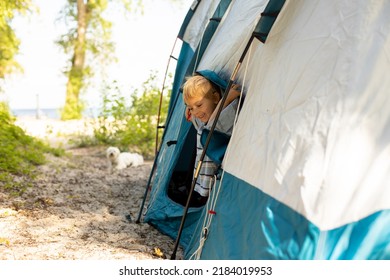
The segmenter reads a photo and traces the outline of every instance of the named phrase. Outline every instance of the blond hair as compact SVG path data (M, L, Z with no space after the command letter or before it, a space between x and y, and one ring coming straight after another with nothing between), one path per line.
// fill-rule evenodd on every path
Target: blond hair
M205 97L210 99L214 98L213 94L217 92L218 93L215 88L209 80L204 77L199 75L195 75L187 78L185 83L183 86L183 97L185 104L190 99L194 98L195 97ZM219 99L219 94L218 96Z

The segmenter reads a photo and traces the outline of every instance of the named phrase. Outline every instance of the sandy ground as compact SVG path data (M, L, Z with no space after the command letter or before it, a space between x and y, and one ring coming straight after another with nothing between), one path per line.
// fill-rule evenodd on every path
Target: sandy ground
M0 260L102 260L161 259L170 257L175 241L162 234L148 224L134 222L137 218L152 164L148 162L141 166L128 168L120 172L113 173L109 171L104 152L105 148L75 148L67 144L64 137L55 137L51 134L44 133L39 137L45 137L54 144L66 147L67 156L59 158L47 155L48 163L37 168L37 176L32 183L33 187L29 188L21 197L14 197L0 190ZM18 124L31 128L29 134L38 134L37 126L47 127L48 120L35 121L35 125L26 121ZM62 126L62 130L66 129L63 123L59 122L54 127ZM177 259L182 259L182 252L179 248ZM67 124L74 128L76 124Z

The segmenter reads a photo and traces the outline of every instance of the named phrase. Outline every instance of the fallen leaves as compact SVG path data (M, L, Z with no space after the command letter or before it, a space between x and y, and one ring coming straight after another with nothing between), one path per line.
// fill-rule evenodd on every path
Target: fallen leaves
M4 245L8 247L10 246L10 241L6 238L4 238L0 237L0 245Z
M154 249L153 255L160 258L166 259L166 256L165 255L160 248L156 247Z

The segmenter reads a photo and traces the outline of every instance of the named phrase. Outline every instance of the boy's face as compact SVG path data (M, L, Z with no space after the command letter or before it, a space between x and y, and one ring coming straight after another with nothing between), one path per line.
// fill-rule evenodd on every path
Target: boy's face
M199 119L200 120L204 123L207 123L216 107L218 103L217 99L214 100L209 98L203 97L194 97L187 100L187 107L192 115Z

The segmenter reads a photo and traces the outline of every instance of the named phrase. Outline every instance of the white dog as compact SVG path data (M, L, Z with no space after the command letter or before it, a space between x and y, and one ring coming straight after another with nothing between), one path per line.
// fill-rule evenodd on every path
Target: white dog
M113 169L120 170L130 166L138 166L144 163L144 159L143 159L142 155L136 153L122 152L117 148L115 147L109 147L106 151L106 155L109 161L111 169Z

